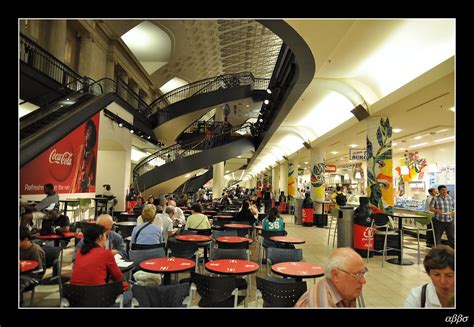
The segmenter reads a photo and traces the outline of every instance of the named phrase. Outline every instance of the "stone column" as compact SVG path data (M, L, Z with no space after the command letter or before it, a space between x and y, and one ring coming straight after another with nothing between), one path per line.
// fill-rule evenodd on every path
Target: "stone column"
M384 117L367 118L367 190L367 195L370 199L370 206L375 207L382 211L389 213L393 213L394 199L392 175L392 129L388 118Z
M115 62L114 58L112 54L108 54L107 56L106 63L106 76L104 77L114 80L115 78Z
M60 61L64 63L65 55L66 42L67 26L67 20L50 20L50 28L48 36L48 49L50 53Z
M89 33L85 33L81 35L80 42L80 51L79 58L78 73L83 76L93 77L94 72L93 71L92 63L93 57L93 39Z

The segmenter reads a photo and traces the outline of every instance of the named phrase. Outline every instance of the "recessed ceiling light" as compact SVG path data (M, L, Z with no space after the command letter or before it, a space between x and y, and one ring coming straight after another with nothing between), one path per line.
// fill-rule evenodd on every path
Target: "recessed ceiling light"
M395 146L399 143L394 143L393 141L392 146Z
M429 143L426 142L422 143L409 146L407 147L412 148L422 146L427 144Z
M416 140L420 139L423 137L421 136L417 136L413 138Z
M310 162L305 161L304 164L308 164Z
M397 128L393 128L392 131L394 133L400 133L402 130L403 129Z
M451 110L449 111L455 112L455 107L454 106L448 109Z
M356 144L350 144L350 147L355 148L359 145Z
M451 136L449 137L443 138L432 141L435 142L439 142L448 140L453 139L454 139L455 136Z
M330 153L335 154L339 153L336 151L331 151Z

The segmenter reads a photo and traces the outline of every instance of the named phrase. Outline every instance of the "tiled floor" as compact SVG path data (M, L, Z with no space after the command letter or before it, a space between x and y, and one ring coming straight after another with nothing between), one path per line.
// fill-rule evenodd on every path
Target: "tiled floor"
M366 278L367 282L363 290L366 307L378 308L395 307L402 307L410 289L428 282L429 278L425 272L422 263L416 264L416 250L404 248L404 254L405 258L412 260L415 265L407 266L402 266L386 263L381 268L382 256L371 257L367 265L369 272ZM330 254L333 250L332 246L327 247L328 233L327 228L305 227L292 223L292 215L283 215L289 236L298 236L305 239L307 243L295 247L303 249L304 261L325 265ZM58 285L45 286L41 285L36 288L34 307L59 307ZM64 253L63 275L70 276L72 268L71 257L73 248L71 243ZM252 278L251 289L249 300L249 307L253 307L255 303L255 278ZM406 235L404 239L404 245L409 247L416 248L416 238ZM258 251L258 244L251 244L251 261L257 261ZM424 242L421 242L421 262L428 248L424 247ZM24 294L24 305L29 306L30 294ZM263 276L267 273L264 266L258 273L253 275ZM308 288L313 285L313 279L306 279ZM197 297L193 302L194 307L198 302ZM180 279L190 274L181 274ZM45 278L52 273L49 269ZM261 299L258 304L261 308Z

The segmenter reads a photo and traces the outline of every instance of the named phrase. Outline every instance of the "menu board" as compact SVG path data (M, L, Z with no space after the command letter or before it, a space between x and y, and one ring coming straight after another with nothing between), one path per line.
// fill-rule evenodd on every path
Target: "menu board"
M439 168L441 169L436 173L435 178L435 180L436 184L441 185L451 184L455 184L455 167L453 166L446 166L446 167Z

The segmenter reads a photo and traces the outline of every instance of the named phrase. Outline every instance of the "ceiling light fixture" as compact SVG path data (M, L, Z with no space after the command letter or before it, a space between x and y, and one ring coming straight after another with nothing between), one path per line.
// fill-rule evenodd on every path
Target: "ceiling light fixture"
M268 94L272 94L272 91L269 89L266 90L266 91Z
M269 104L269 100L267 99L265 99L264 102L265 105L268 105Z
M394 133L400 133L402 130L403 129L397 128L393 128L392 131Z

